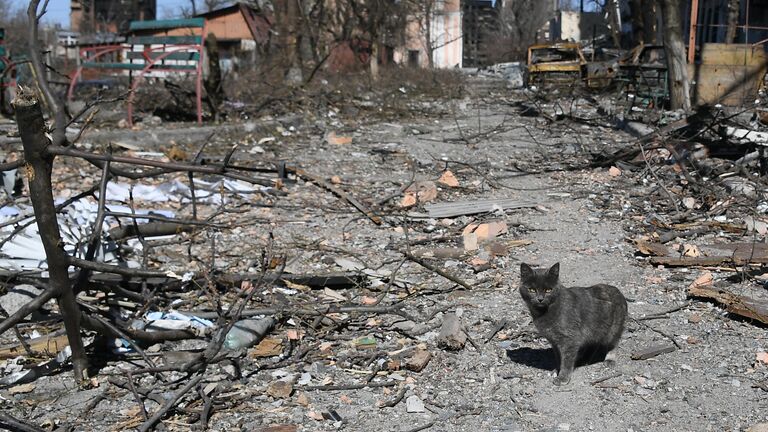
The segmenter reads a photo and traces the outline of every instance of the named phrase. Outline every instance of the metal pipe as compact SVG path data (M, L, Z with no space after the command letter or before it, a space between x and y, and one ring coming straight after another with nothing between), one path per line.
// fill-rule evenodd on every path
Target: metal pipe
M698 0L692 0L691 7L689 34L688 61L689 65L690 64L694 63L695 55L696 36L698 13Z

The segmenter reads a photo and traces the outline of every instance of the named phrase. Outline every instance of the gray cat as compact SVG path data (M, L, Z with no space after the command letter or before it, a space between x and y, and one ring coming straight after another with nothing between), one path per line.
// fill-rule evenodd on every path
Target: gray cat
M557 386L569 383L571 374L578 359L590 362L605 360L610 366L616 357L612 351L616 348L622 335L627 314L627 301L617 287L601 284L588 287L579 287L565 288L559 281L559 262L548 269L534 269L522 262L520 293L532 316L534 324L541 335L549 341L553 348L559 372L554 382Z

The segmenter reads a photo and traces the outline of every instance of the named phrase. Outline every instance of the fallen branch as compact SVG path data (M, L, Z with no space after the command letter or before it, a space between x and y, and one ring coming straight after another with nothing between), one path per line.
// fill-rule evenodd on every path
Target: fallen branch
M313 305L306 305L290 308L278 308L244 309L241 315L243 317L247 317L282 314L288 316L319 316L337 313L387 314L403 316L408 314L400 310L403 304L397 304L389 306L339 306L329 305L322 309L318 308ZM218 317L217 312L199 311L179 311L180 313L201 318L210 319Z
M353 206L367 217L374 223L377 225L382 225L382 219L378 216L370 209L365 205L341 189L333 185L321 178L296 167L286 167L287 171L295 174L295 175L313 183L331 192L340 198L346 201Z
M614 373L614 374L595 380L590 383L593 387L594 386L603 382L614 378L620 377L624 374L620 373Z
M54 287L50 287L44 291L33 300L23 306L12 315L5 319L0 325L0 334L1 334L13 327L33 312L39 309L48 301L56 296L56 290Z
M655 313L648 315L644 315L635 319L639 321L656 319L665 317L669 314L680 310L689 307L692 303L689 301L687 301L682 304L662 312Z
M681 345L676 341L674 337L661 330L657 329L642 321L634 318L631 318L632 320L641 325L649 329L650 330L659 334L670 340L678 349L682 349Z
M727 265L740 266L752 264L768 264L768 256L741 257L735 256L702 256L698 257L650 257L649 262L654 265L662 265L674 267L719 266Z
M173 394L173 396L167 400L165 404L152 415L148 420L143 423L139 429L140 432L145 432L149 430L170 410L175 407L177 403L184 395L201 382L204 376L202 372L192 379L190 379L184 387Z
M8 414L0 413L0 429L6 429L10 431L17 432L45 432L45 430L29 424L15 418Z
M55 155L68 156L80 158L91 162L96 161L128 164L153 167L163 169L157 173L180 172L197 172L202 173L215 174L250 183L266 186L274 186L274 182L270 180L259 179L228 171L223 168L208 166L183 163L169 162L125 156L91 153L67 147L57 146L50 146L45 150L51 155Z
M390 381L378 383L365 383L361 384L341 385L327 385L309 386L301 387L301 389L309 391L313 390L324 391L354 390L366 388L370 388L389 387L397 385L398 381Z
M407 385L402 385L395 397L387 401L381 403L379 406L380 410L382 408L393 407L400 403L404 397L408 387Z
M416 263L429 270L463 287L468 290L473 290L472 286L467 283L459 278L446 272L439 268L429 263L422 259L415 256L408 252L402 251L400 252L411 261Z
M190 232L202 226L209 226L206 223L197 221L164 222L152 222L145 224L137 225L133 224L116 227L109 230L109 236L114 240L118 240L140 236L144 237L154 237L178 234L184 232ZM118 214L109 212L107 215L123 217L127 216L140 219L147 218L146 215L140 215Z
M113 265L94 262L71 256L69 256L68 259L69 264L82 269L106 273L110 273L133 277L167 277L168 272L138 269L134 269Z
M662 354L674 352L676 350L675 346L671 345L656 345L648 348L637 351L631 354L631 359L636 360L646 360L657 356Z

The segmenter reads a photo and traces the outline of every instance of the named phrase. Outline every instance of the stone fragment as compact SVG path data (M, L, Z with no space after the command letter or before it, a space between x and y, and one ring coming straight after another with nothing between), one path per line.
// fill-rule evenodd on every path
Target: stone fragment
M290 382L283 380L278 380L270 383L267 388L266 393L271 396L275 398L284 399L289 397L293 391L293 386Z
M468 338L462 329L459 317L454 313L446 313L444 317L440 332L437 338L437 346L442 349L451 350L459 350L463 348Z
M406 413L421 413L425 412L425 406L423 402L419 397L415 395L410 395L406 400Z

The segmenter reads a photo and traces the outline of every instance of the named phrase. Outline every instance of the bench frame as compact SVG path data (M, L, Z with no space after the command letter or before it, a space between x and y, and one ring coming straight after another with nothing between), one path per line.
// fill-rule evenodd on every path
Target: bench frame
M72 76L67 94L68 100L72 100L74 89L84 69L119 70L128 70L130 85L127 100L127 118L129 126L133 126L133 104L135 91L149 72L166 72L177 73L184 71L196 73L195 83L197 114L198 124L202 124L202 84L205 37L207 33L207 21L203 18L148 21L134 21L130 23L130 34L124 43L116 43L80 48L78 67ZM200 35L182 36L137 36L136 32L144 30L163 30L167 31L181 28L200 29ZM127 58L119 62L98 62L103 56L127 53ZM164 61L172 59L194 61L195 65L166 65ZM134 51L136 45L144 45L143 51ZM144 63L133 63L134 60L143 59Z

